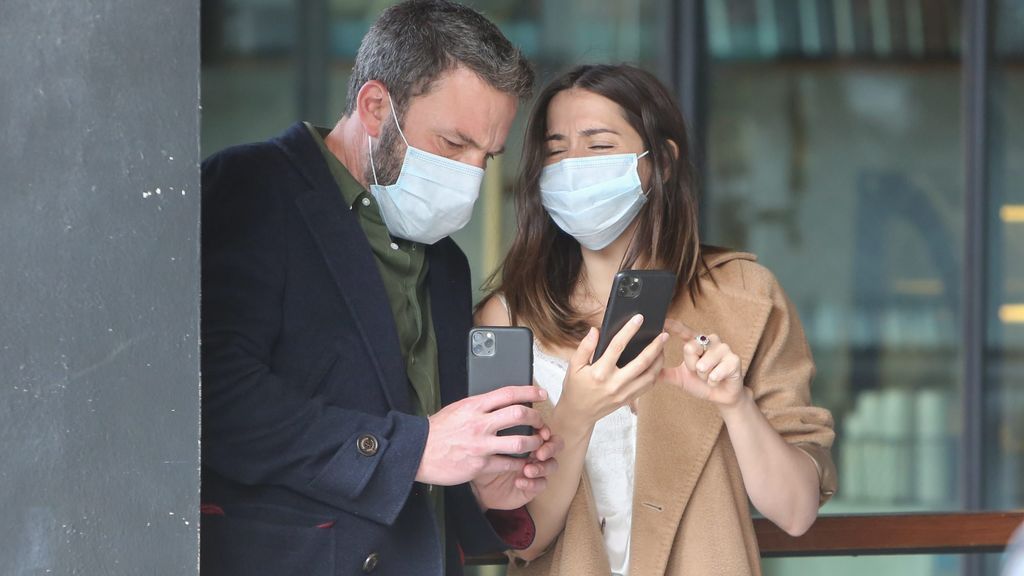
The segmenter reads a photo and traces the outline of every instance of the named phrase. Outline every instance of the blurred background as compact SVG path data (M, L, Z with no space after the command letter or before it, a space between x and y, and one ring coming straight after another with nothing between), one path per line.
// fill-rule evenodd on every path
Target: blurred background
M834 453L840 472L840 492L823 510L824 514L1024 508L1024 0L655 0L478 0L464 2L486 13L535 65L541 83L579 63L630 62L653 71L675 90L691 124L696 163L702 173L702 231L705 242L753 252L776 274L799 310L819 367L813 400L833 410L839 435ZM339 0L203 0L202 5L202 156L230 145L273 137L299 118L331 127L343 108L348 77L361 37L389 1ZM515 226L509 190L519 162L524 108L508 140L508 154L490 164L482 197L471 225L456 237L470 258L477 288L500 261ZM999 556L921 555L766 559L766 574L997 575ZM477 567L478 574L503 574L504 567Z

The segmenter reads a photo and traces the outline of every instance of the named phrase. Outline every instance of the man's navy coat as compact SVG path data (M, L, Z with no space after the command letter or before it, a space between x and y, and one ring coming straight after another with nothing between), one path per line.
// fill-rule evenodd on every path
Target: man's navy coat
M227 149L206 160L202 167L202 566L206 574L274 575L301 574L305 576L355 574L371 568L374 574L414 575L441 574L442 543L424 486L414 482L427 434L427 419L416 416L391 310L371 249L354 213L347 208L316 143L301 123L271 141ZM428 248L430 302L437 341L442 403L448 404L466 395L465 336L472 323L470 278L466 257L449 237ZM467 484L446 489L447 574L461 574L458 545L469 555L507 548L479 509Z

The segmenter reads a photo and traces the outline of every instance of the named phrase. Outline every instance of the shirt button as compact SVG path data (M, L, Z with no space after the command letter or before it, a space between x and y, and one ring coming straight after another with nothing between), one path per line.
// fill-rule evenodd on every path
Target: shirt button
M394 242L393 241L390 245L390 248L394 250L398 250L399 248L398 244Z
M361 202L362 202L363 206L365 206L367 207L371 205L371 201L368 197L364 197Z
M364 573L369 573L373 571L377 566L379 562L379 554L375 552L368 555L365 560L362 568Z
M360 454L368 457L373 456L378 452L379 446L378 440L372 435L368 434L359 437L357 441L357 449Z

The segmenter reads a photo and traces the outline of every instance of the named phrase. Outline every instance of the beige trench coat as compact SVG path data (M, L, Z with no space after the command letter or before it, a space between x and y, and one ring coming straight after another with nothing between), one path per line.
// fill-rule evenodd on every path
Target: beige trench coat
M658 384L639 400L630 566L630 576L667 575L760 575L759 552L751 520L749 505L735 453L717 408L670 385ZM818 466L822 504L836 490L835 471L829 452L834 437L832 416L827 410L811 406L810 385L815 368L798 316L772 274L750 254L709 250L705 256L709 268L700 279L702 291L695 305L689 297L680 298L668 315L702 334L718 334L741 359L747 386L753 390L754 399L774 428L788 442L802 448ZM564 531L543 556L527 564L513 556L509 576L596 576L610 573L590 484L585 472L569 511Z

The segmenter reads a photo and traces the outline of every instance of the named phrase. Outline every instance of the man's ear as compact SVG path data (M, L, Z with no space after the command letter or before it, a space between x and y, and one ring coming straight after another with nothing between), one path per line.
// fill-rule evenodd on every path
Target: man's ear
M384 84L376 80L370 80L363 84L357 95L355 113L367 134L375 139L379 137L383 126L391 112L389 100L390 95Z

